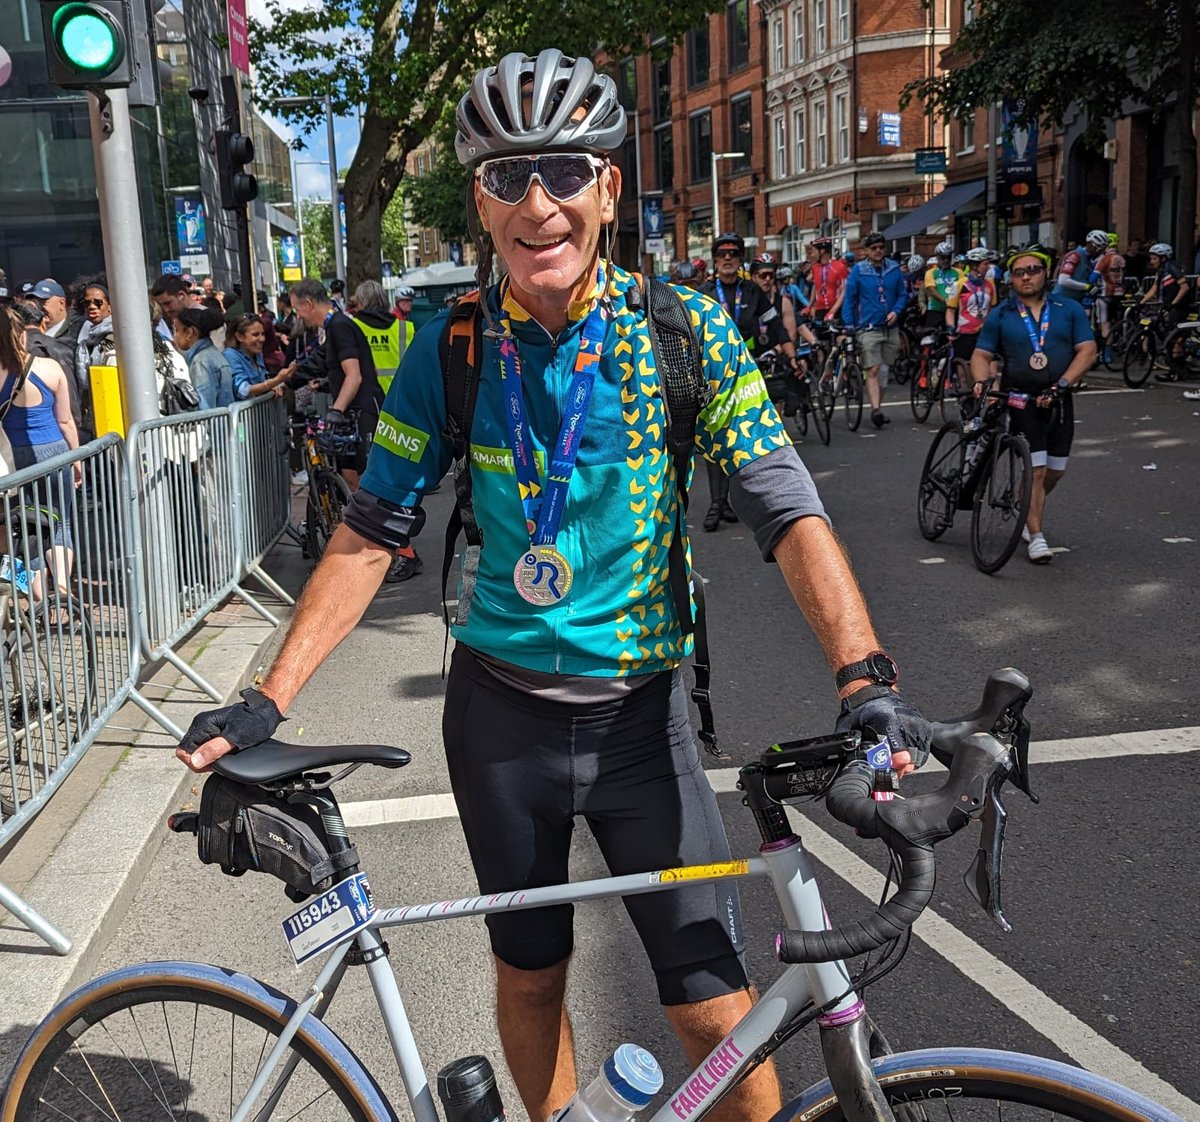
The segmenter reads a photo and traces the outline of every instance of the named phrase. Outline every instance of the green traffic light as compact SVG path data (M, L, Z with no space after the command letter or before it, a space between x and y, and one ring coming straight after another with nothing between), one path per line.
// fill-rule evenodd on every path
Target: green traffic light
M114 70L123 57L124 49L119 29L105 10L81 3L67 5L56 12L54 18L54 33L64 61L81 72L100 78Z

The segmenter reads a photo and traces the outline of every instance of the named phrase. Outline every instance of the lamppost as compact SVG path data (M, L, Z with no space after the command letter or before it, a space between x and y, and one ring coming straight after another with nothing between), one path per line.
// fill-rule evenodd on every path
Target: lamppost
M718 172L717 164L719 160L730 160L744 158L745 153L739 151L735 152L711 153L711 176L713 219L713 229L712 234L714 239L722 233L720 224Z
M342 245L335 137L330 95L326 94L320 99L323 104L326 120L329 172L330 170L330 185L335 276L344 279L345 272ZM279 107L294 107L307 105L319 99L307 97L286 97L275 99L274 104Z
M296 197L295 192L296 176L293 170L293 197L295 201L295 213L300 241L301 259L301 268L304 275L308 277L306 247L301 200ZM303 166L322 166L330 162L323 160L293 160L293 169ZM340 222L335 221L335 232L340 234Z

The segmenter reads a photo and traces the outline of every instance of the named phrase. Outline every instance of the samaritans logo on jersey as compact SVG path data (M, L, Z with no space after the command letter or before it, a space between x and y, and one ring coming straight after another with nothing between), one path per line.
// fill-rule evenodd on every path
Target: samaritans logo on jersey
M374 440L395 455L414 462L420 459L430 438L428 434L402 422L387 412L381 412Z

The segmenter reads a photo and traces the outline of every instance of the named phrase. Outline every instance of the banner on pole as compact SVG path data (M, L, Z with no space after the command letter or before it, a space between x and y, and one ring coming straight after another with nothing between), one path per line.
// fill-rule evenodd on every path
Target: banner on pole
M248 27L245 0L227 0L227 14L229 46L231 63L235 69L248 76L250 72L250 58L248 40Z
M203 198L198 195L175 196L176 232L180 267L183 272L205 274L211 273L207 249L206 217Z

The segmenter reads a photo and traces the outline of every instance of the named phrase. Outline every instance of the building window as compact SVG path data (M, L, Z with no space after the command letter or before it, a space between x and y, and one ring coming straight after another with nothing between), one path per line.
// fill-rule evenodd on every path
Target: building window
M655 172L658 189L666 192L671 190L674 182L674 162L672 126L669 122L656 128L654 134Z
M850 158L850 141L849 96L847 92L835 94L834 102L836 141L836 163L847 163Z
M636 60L632 58L621 60L618 70L620 92L622 105L627 109L636 109L637 101Z
M975 21L977 13L977 6L978 0L963 0L963 9L962 24L964 27L970 25Z
M687 45L688 85L692 88L705 84L709 80L710 54L709 27L706 20L703 25L688 32Z
M828 140L827 117L827 104L824 98L813 103L814 143L814 167L823 168L828 166Z
M772 73L781 73L786 67L785 45L784 38L784 20L781 13L772 22Z
M728 31L728 47L729 67L731 71L744 67L749 63L750 44L749 0L731 0L727 9Z
M792 11L792 64L796 65L804 59L806 53L804 8L804 4L798 4Z
M730 100L730 152L740 152L741 156L732 161L733 169L742 171L750 169L753 152L753 131L751 122L752 110L751 94L748 92Z
M693 182L704 182L711 173L712 154L713 152L711 111L705 110L692 116L689 120L689 137L691 178Z
M797 224L786 228L783 237L783 259L788 262L797 262L802 260L803 254L801 234L801 229Z
M788 155L786 122L783 115L774 116L772 121L774 154L773 159L773 176L776 181L786 179L788 172Z
M814 49L817 54L824 53L828 48L827 25L827 0L814 0L813 7Z
M850 41L850 0L837 0L837 42L846 43Z
M802 105L792 108L792 142L793 150L792 169L794 175L806 171L808 166L807 141L807 121L805 109Z
M669 58L652 63L652 95L653 115L655 120L669 120L671 115L671 63Z
M959 124L960 132L960 144L958 149L959 153L969 153L975 151L975 127L974 114L962 119Z

